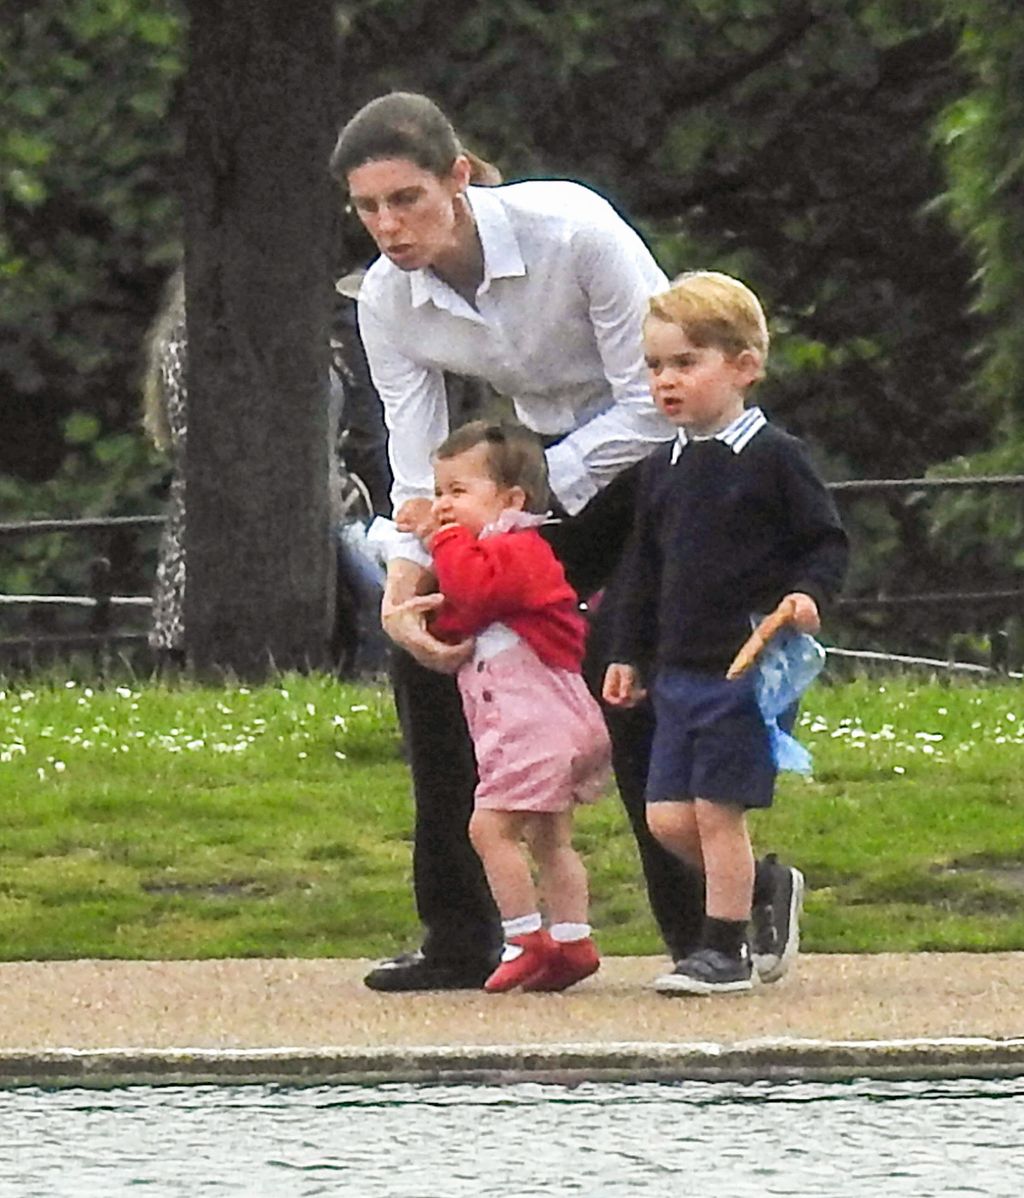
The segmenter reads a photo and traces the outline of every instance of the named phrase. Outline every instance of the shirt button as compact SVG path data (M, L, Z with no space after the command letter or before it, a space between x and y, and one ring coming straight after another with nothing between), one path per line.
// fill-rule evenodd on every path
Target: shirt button
M488 690L484 690L481 697L484 702L491 702L493 698L492 692Z

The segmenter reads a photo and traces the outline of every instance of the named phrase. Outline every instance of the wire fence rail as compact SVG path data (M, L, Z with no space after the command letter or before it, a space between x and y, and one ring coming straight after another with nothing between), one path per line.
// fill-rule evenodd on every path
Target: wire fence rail
M124 628L118 621L119 613L148 611L152 605L151 595L113 595L111 585L111 552L97 551L90 562L88 595L0 594L0 620L5 610L34 613L73 610L88 612L88 628L61 632L33 628L16 635L0 635L0 657L44 648L52 653L146 645L147 632ZM940 590L900 593L881 592L841 597L833 605L838 613L924 609L970 610L1020 616L1024 611L1024 587L1002 587L985 590ZM126 550L126 539L164 525L163 515L128 516L0 521L0 543L57 533L81 537L94 536L111 544L116 537L120 556L140 552L133 541ZM1024 474L946 478L870 479L837 481L827 484L837 499L857 499L948 491L1024 490ZM997 628L992 633L991 661L987 664L855 648L829 648L833 660L883 665L916 667L981 675L998 673L1020 679L1021 673L1009 667L1006 632Z

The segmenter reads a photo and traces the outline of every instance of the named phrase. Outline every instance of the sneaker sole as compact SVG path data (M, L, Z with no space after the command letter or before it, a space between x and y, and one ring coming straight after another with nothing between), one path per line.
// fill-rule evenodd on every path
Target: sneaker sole
M679 976L672 974L656 979L652 986L659 994L674 995L681 994L703 996L718 994L728 994L749 993L754 987L753 978L724 983L705 982L698 979Z
M531 972L511 983L492 986L489 979L483 986L484 991L489 994L498 994L509 993L519 990L528 990L538 981L543 978L545 972L542 966L540 969Z
M790 866L793 877L793 881L789 917L789 936L781 954L778 958L771 958L771 963L765 965L763 969L758 964L759 958L755 955L754 964L760 981L765 984L772 984L780 980L789 970L799 951L800 937L799 923L802 912L805 887L805 878L800 870Z
M429 967L413 968L404 966L384 965L371 970L363 979L365 986L378 993L407 993L450 990L481 990L491 970L487 967L476 973L466 973L450 972Z
M522 989L527 992L536 993L553 993L560 992L595 974L601 966L599 962L584 971L576 971L570 974L557 975L552 981L546 970L530 982L523 985Z

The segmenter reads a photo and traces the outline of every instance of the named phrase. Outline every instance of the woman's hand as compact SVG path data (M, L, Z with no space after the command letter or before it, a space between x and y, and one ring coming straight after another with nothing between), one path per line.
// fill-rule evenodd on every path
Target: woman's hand
M607 668L603 682L602 691L602 699L611 706L630 708L635 706L646 697L646 691L640 687L636 670L631 665L620 663L612 663Z
M399 531L416 535L423 543L427 543L438 527L433 511L433 501L427 498L416 498L405 501L397 510L394 517L396 527Z
M453 645L439 640L431 634L427 626L427 615L443 603L443 597L437 593L418 595L415 590L426 580L427 572L413 563L398 559L391 563L381 607L381 624L387 636L425 667L443 673L455 673L472 655L474 641L470 639Z

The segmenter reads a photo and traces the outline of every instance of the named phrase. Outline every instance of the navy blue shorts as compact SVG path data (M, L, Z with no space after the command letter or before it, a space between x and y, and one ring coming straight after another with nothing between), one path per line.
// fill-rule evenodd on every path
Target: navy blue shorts
M659 671L651 691L656 723L646 790L646 802L703 799L751 808L768 808L772 803L776 771L769 735L756 699L752 673L730 682L722 676L671 669Z

